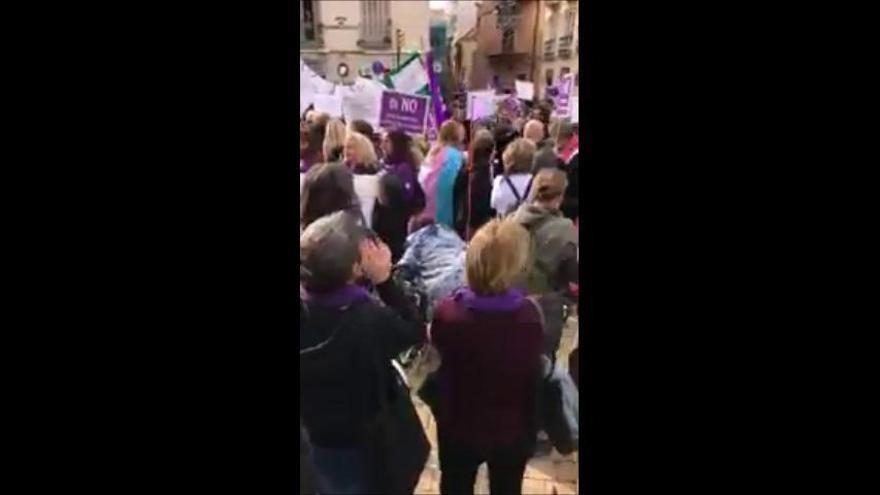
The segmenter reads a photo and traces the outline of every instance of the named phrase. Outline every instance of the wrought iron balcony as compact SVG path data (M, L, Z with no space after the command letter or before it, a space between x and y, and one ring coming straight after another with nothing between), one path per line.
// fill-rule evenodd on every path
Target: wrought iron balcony
M554 60L556 55L556 48L555 50L556 43L556 39L550 39L545 41L544 46L544 59L548 61Z
M572 56L573 34L568 34L570 35L563 36L559 38L559 45L558 54L560 58L569 58Z

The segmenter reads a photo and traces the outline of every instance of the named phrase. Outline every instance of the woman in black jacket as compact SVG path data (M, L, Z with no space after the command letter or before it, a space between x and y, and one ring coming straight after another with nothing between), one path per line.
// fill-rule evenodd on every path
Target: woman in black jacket
M409 221L412 216L420 212L425 207L425 195L418 181L418 172L420 164L414 155L412 140L404 131L396 130L383 135L381 148L385 157L382 166L383 174L379 182L379 196L374 208L372 223L373 228L383 241L388 244L392 254L392 261L396 263L403 255Z
M380 411L380 383L387 383L391 359L410 347L422 343L426 338L425 326L417 310L391 278L391 258L389 248L380 241L370 240L368 232L346 213L339 212L313 221L300 237L301 287L302 306L300 317L300 412L311 441L319 493L371 493L362 436L368 424ZM373 283L384 305L372 300L367 291L356 284L359 277L366 277Z
M483 129L478 131L474 136L469 154L468 181L467 203L465 207L467 220L465 238L468 238L496 215L490 204L492 185L492 178L491 161L495 147L495 142L491 132Z

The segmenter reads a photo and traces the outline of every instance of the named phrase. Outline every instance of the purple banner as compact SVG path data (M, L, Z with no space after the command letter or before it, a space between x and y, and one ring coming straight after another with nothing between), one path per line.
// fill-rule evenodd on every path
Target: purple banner
M429 98L425 96L406 94L388 91L384 91L382 95L380 118L380 127L386 130L400 129L411 134L425 134L426 124L429 106Z
M433 52L429 51L427 54L427 63L426 63L429 81L429 87L432 99L435 126L438 128L444 123L447 117L444 104L440 92L440 86L437 74L435 73L433 64L434 64Z
M574 75L570 73L562 77L558 86L559 92L556 102L556 109L557 115L561 118L565 118L570 116L570 101L572 89L573 89Z

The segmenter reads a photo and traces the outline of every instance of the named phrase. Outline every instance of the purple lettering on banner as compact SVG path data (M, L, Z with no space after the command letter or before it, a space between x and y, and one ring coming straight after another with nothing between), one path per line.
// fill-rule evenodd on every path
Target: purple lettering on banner
M385 91L382 95L380 118L380 127L387 130L400 129L411 134L421 134L425 133L429 104L429 97Z

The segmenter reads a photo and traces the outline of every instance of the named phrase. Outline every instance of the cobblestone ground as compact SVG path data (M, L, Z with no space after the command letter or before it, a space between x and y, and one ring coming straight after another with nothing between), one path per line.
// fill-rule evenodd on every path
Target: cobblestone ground
M567 456L560 455L554 448L551 454L534 458L529 462L524 477L522 494L529 495L556 494L561 495L578 493L578 461L577 452ZM432 444L432 450L425 469L415 492L416 495L439 494L439 486L440 474L437 454L436 433L436 424L429 408L414 394L413 399L424 427ZM574 317L569 319L564 332L558 356L558 363L567 368L567 358L576 341L578 319ZM437 366L436 359L430 356L412 371L409 377L412 390L417 390L427 373ZM476 495L489 495L489 486L485 463L480 468L477 478L475 491Z

